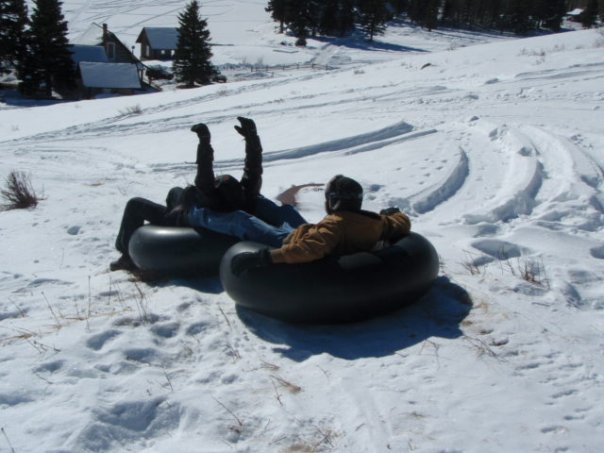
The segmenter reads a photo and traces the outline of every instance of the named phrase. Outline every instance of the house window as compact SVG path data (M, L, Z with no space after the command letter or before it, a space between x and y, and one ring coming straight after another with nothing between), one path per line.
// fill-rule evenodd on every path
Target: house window
M106 50L108 59L110 60L114 60L115 58L115 43L111 42L107 43L107 48Z

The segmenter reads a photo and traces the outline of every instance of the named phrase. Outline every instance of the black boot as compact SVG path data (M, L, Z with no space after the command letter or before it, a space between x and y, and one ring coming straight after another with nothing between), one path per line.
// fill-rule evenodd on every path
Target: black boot
M137 268L134 263L128 255L123 254L116 260L110 263L110 270L113 271L122 270L131 271Z

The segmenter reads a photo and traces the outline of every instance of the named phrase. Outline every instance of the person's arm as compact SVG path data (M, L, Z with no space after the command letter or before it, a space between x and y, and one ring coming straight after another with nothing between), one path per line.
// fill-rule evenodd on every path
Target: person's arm
M241 182L246 203L249 203L256 199L260 193L262 184L262 148L261 143L254 121L250 119L242 117L237 117L242 126L235 126L236 131L245 138L246 145L245 148L245 157L244 170Z
M339 242L341 234L339 230L339 225L334 221L324 220L315 225L306 224L298 228L281 248L271 250L270 254L272 263L284 263L291 264L312 262L320 259L332 253L337 246Z
M411 219L397 208L388 208L380 212L383 222L384 227L381 239L391 242L394 242L406 235L411 231Z
M239 275L245 271L250 269L268 266L272 264L283 263L293 264L311 262L322 258L332 253L338 244L340 235L337 223L326 219L316 225L306 224L300 226L288 237L286 243L278 249L265 248L255 252L245 252L233 257L231 264L231 269L234 275Z
M191 130L197 134L199 141L197 148L196 162L197 166L197 173L195 179L195 185L201 193L209 197L215 191L215 177L213 169L213 160L214 152L210 142L211 139L209 130L205 124L200 123L192 127Z

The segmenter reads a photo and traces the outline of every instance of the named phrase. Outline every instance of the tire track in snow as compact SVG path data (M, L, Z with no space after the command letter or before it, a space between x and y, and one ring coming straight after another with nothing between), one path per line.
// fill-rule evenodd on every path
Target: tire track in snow
M491 179L492 175L500 174L504 175L496 188L496 192L479 210L464 215L465 221L470 224L477 224L483 222L493 223L500 222L508 222L523 215L530 215L536 203L535 198L543 182L543 166L536 158L534 150L518 139L516 134L507 127L503 126L492 130L489 135L494 147L489 155L502 155L506 166L497 168L493 167L483 175L484 182L483 187L493 183ZM475 155L481 150L473 150Z
M470 224L506 222L521 215L530 213L534 205L534 200L542 181L542 167L534 156L526 155L519 146L507 143L509 132L507 127L498 127L488 122L475 119L470 124L450 125L451 129L436 143L429 141L421 145L428 150L436 149L441 156L455 156L454 164L449 164L446 174L436 176L432 170L426 173L425 189L409 196L409 206L414 213L438 217L440 223L463 223ZM438 161L434 157L426 158L428 167L438 167Z
M403 120L381 129L349 137L319 143L312 145L263 153L263 163L265 167L269 167L271 163L287 160L298 159L322 153L344 152L346 154L355 154L370 151L417 137L435 132L434 130L413 132L413 126ZM222 171L243 167L243 158L214 161L214 168ZM159 172L181 170L185 169L190 170L193 164L156 164L151 166L154 171Z
M431 188L421 195L417 201L413 202L411 206L416 213L423 214L436 208L447 200L455 195L463 186L469 174L469 160L465 151L460 149L457 162L447 177L440 185Z
M583 212L587 217L591 214L604 214L604 197L601 192L604 187L604 171L594 160L568 139L560 137L534 126L526 126L519 129L530 140L545 168L546 173L556 175L556 179L545 178L543 190L539 193L539 201L543 207L545 217L552 210L559 209L564 205L570 205L565 210L569 213ZM604 220L587 227L590 231L604 226Z

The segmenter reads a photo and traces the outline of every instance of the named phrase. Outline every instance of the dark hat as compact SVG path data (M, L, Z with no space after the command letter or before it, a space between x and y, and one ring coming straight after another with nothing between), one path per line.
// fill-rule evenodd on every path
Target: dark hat
M361 185L356 181L351 178L341 175L336 175L327 183L325 190L325 203L326 209L329 213L340 210L343 211L360 211L363 197L363 190Z

